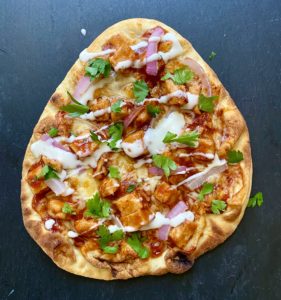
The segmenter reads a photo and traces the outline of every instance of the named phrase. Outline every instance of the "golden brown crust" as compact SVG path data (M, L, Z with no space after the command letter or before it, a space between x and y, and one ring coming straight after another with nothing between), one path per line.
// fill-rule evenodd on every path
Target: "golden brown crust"
M160 257L144 260L136 259L129 263L103 263L91 257L87 260L73 244L72 240L67 238L65 234L51 233L46 230L40 217L32 208L33 193L25 179L29 168L34 162L30 149L30 145L36 138L36 134L51 128L53 124L55 115L59 107L69 102L66 91L73 92L75 86L83 71L83 65L78 59L50 99L39 120L27 148L23 163L21 194L22 209L24 224L27 230L32 237L48 256L61 268L75 274L104 280L123 279L145 275L159 275L169 272L180 273L189 269L192 265L194 260L205 252L214 248L234 232L244 214L251 188L252 172L252 164L248 130L241 114L215 74L192 47L190 43L171 28L156 20L142 19L130 19L117 23L106 30L89 46L88 51L100 51L101 47L110 36L122 32L131 38L141 34L152 27L159 26L175 34L179 40L185 51L184 55L193 58L202 65L210 80L214 90L220 90L220 100L216 113L222 113L223 124L217 123L218 129L224 127L224 131L219 133L216 140L220 155L224 155L229 148L236 148L244 152L244 160L240 163L243 175L243 186L231 199L228 205L227 211L220 215L208 214L200 217L195 233L186 245L184 254L175 249L164 251ZM218 121L214 115L214 124Z

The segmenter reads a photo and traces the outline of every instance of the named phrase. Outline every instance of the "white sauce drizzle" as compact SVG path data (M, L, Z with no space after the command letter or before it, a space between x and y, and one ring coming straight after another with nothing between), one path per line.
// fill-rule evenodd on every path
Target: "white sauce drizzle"
M146 41L142 41L138 43L138 44L130 46L130 48L134 51L135 51L142 48L147 47L148 43Z
M134 165L134 169L135 167L136 169L141 167L142 166L147 163L152 163L152 159L150 158L148 159L141 159L137 161Z
M208 159L214 159L214 154L210 153L196 152L192 152L194 153L181 153L177 156L182 157L198 156L206 157Z
M96 168L98 162L101 157L104 153L110 152L112 151L110 147L105 144L102 144L92 155L84 160L84 164L90 165L92 168Z
M44 225L47 230L51 230L54 224L55 224L55 220L53 219L49 219L45 221Z
M145 148L144 144L142 140L138 139L132 143L123 142L122 141L121 146L126 154L131 157L134 158L139 156L143 154L145 150Z
M69 231L68 231L67 235L69 236L67 237L74 238L75 238L79 236L80 235L76 232L71 230Z
M184 128L185 124L185 120L183 115L181 113L177 112L172 112L164 117L160 120L155 128L150 128L145 132L144 139L144 143L149 152L153 155L153 154L162 153L166 148L166 144L162 142L165 136L168 131L172 132L176 134L180 134Z
M71 169L75 168L79 165L81 165L81 163L76 157L73 153L65 151L52 145L52 140L42 141L43 140L39 140L37 141L31 145L31 150L34 156L37 157L44 155L50 159L53 159L58 161L62 164L65 169Z
M79 58L81 61L85 62L89 61L89 60L100 56L104 56L115 52L117 50L113 49L109 49L99 52L89 52L87 51L89 50L85 49L80 53Z
M111 107L107 107L107 108L94 111L89 112L91 113L87 113L80 115L81 120L82 119L89 120L95 120L97 116L98 117L101 116L107 113L110 113L111 111Z

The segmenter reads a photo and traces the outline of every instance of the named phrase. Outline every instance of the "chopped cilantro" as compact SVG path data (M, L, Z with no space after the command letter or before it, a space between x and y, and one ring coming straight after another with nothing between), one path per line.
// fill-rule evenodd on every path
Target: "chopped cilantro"
M56 174L58 173L51 167L47 165L45 165L42 169L39 175L39 178L45 177L43 178L46 180L54 178L52 179L57 179L60 177Z
M101 143L101 140L100 142L99 137L94 131L90 130L90 136L93 141L99 143Z
M123 123L122 123L119 122L114 124L109 127L109 134L111 138L111 139L108 143L109 147L114 150L118 149L117 148L117 145L116 145L118 141L122 138L123 127Z
M98 234L100 238L99 241L100 248L106 253L111 254L115 254L118 250L118 245L112 246L107 245L110 243L110 242L122 240L124 238L124 234L122 230L118 230L114 232L111 235L108 229L105 225L100 225L97 231L97 235Z
M109 177L112 178L120 179L121 177L120 173L118 168L113 166L109 166Z
M162 168L167 178L170 174L170 170L176 170L177 166L175 162L171 159L163 155L156 154L152 156L153 163L159 168Z
M200 192L198 195L198 199L201 201L205 200L204 199L204 196L213 192L214 186L214 184L210 183L204 183Z
M211 211L215 214L219 214L223 211L224 211L227 205L225 201L219 200L212 200L211 207Z
M130 193L134 191L136 187L136 185L132 184L130 184L127 189L126 192Z
M202 111L212 113L214 110L214 104L213 102L218 99L218 96L213 96L209 97L205 96L202 94L200 94L199 97L199 109Z
M127 242L130 246L138 255L141 259L145 259L149 257L150 253L149 249L142 244L143 240L140 235L139 233L135 232L133 233L132 233L131 237L128 238Z
M159 115L160 111L160 108L151 104L150 104L146 106L146 109L149 114L153 117L156 117L158 113Z
M62 212L66 214L75 214L75 213L69 203L65 202L62 209Z
M111 111L115 113L120 113L121 111L121 104L124 102L120 99L116 101L111 107Z
M169 72L168 72L160 79L163 80L172 79L177 85L181 85L193 79L194 75L192 71L188 68L187 67L184 67L177 69L174 71L174 75Z
M263 196L262 192L259 192L254 195L254 196L249 199L247 207L251 207L253 208L257 205L258 207L262 206L263 202Z
M110 203L101 199L98 192L93 197L87 200L86 205L87 209L84 214L87 217L96 217L105 218L109 216L110 212Z
M243 160L243 153L241 151L229 150L227 154L227 159L228 163L232 164L237 163L238 163Z
M83 114L87 113L89 111L89 107L85 105L84 105L79 102L68 92L67 92L69 96L74 103L75 104L70 104L63 106L60 108L61 110L69 113L69 116L74 117L78 117Z
M139 80L141 81L135 81L134 83L133 92L136 99L136 102L139 103L143 101L146 97L148 94L149 90L147 85L145 81L143 80Z
M58 129L54 127L53 127L49 130L48 135L51 137L55 137L57 135L58 131Z
M185 133L180 136L177 137L177 135L168 131L166 135L163 140L164 143L169 143L176 142L187 145L187 146L192 147L197 147L198 142L199 134L197 131L193 131Z
M111 70L111 66L109 61L101 58L97 58L92 60L91 60L85 70L86 71L85 76L89 76L91 81L95 79L100 77L102 74L105 78L109 77L110 72Z

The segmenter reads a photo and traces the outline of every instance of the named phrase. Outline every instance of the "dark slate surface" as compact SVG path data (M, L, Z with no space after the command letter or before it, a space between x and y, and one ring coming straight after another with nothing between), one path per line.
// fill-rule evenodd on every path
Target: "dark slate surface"
M0 299L281 299L281 250L280 150L281 40L281 2L276 0L250 1L246 0L224 1L169 1L165 0L159 1L128 0L124 1L76 1L0 0L0 72L1 176L0 218L1 229L0 255ZM19 198L20 191L21 165L25 149L34 126L49 97L79 54L100 32L110 25L120 20L136 16L159 19L171 26L190 40L201 55L206 58L213 49L218 55L211 65L232 95L247 121L251 135L254 165L253 192L264 191L265 203L261 209L248 209L244 218L236 232L226 243L199 259L191 271L181 276L144 277L124 282L102 282L75 276L58 269L30 238L23 227ZM87 28L86 38L80 34L80 28Z

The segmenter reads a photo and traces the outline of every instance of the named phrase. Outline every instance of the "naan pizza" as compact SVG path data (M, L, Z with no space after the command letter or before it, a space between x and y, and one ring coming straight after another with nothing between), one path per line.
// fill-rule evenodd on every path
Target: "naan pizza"
M27 231L48 256L61 268L75 274L104 280L125 279L145 275L158 275L166 273L182 273L190 269L197 257L221 243L232 234L243 216L251 188L252 166L248 131L244 119L226 90L215 74L186 39L165 24L150 19L130 19L115 24L98 36L89 47L81 52L79 58L49 100L35 128L27 148L23 164L21 200L24 223Z

